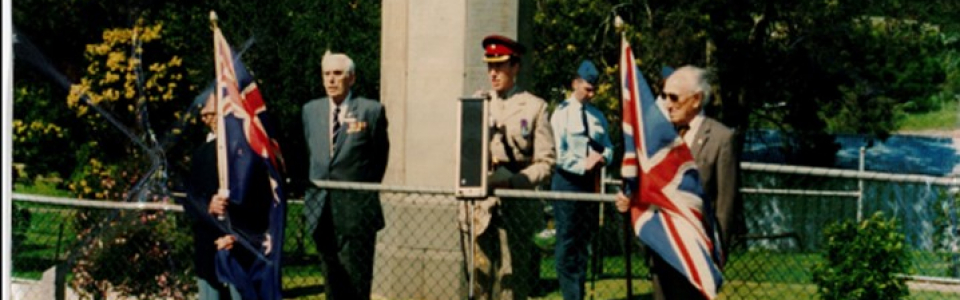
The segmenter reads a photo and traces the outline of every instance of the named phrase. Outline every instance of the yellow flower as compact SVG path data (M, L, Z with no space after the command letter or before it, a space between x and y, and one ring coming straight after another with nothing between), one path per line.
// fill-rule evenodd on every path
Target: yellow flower
M129 62L132 67L138 67L141 63L141 61L139 59L135 58L131 58L130 57Z
M111 70L118 70L122 69L121 65L126 59L126 55L122 52L110 52L106 63L107 67Z
M110 52L111 48L110 46L105 44L102 44L97 47L97 55L103 56Z
M169 66L174 67L176 67L181 66L182 62L182 60L180 57L176 56L170 59Z
M109 72L108 71L105 75L105 79L104 79L107 84L119 81L120 77L117 73Z
M102 96L103 100L109 101L113 101L118 99L119 98L119 94L115 89L109 88L105 90L104 91Z
M162 64L156 63L154 63L149 66L149 70L153 72L160 72L164 70L164 66Z

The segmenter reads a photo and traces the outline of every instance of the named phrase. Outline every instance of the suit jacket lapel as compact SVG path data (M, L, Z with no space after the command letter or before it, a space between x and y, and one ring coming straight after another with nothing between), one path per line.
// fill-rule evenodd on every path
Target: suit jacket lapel
M694 137L693 145L690 145L691 149L691 152L698 164L700 160L696 158L701 157L701 153L705 147L704 147L708 142L710 135L710 131L712 128L712 122L708 119L704 119Z
M319 141L319 150L322 157L330 157L330 111L329 98L322 98L318 104L316 114L317 132L316 136Z

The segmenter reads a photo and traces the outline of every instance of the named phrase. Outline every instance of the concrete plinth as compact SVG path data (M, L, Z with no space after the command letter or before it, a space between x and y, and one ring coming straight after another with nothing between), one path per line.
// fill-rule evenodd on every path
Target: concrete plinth
M455 153L458 98L489 87L480 44L483 37L490 34L499 34L515 38L529 45L529 23L518 20L532 20L532 1L508 0L384 0L382 4L381 100L387 112L391 145L390 159L384 183L394 185L453 188L455 181ZM372 293L390 299L456 299L461 280L462 261L456 218L456 200L449 195L401 194L384 193L382 197L387 227L379 233Z

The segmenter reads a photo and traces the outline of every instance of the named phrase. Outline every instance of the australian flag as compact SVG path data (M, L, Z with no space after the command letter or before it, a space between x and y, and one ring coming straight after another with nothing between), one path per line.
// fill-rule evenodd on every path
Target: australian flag
M630 210L631 223L637 237L681 274L708 299L715 299L722 282L722 275L718 264L721 257L713 210L704 198L696 164L689 149L662 111L657 108L654 97L647 83L637 67L632 49L624 36L622 43L620 67L622 90L623 134L625 151L622 166L625 194L631 199Z
M255 236L239 234L236 239L246 248L259 250L270 249L253 253L256 258L249 268L242 267L228 251L219 251L217 259L217 271L219 279L233 284L241 293L244 299L281 299L281 271L280 266L285 224L286 200L282 188L283 160L272 123L267 113L266 107L255 81L223 36L219 28L215 27L214 32L218 111L218 167L220 171L221 187L229 190L231 205L238 205L245 201L270 201L254 207L269 207L269 220L267 232ZM253 190L267 185L271 191L265 193Z

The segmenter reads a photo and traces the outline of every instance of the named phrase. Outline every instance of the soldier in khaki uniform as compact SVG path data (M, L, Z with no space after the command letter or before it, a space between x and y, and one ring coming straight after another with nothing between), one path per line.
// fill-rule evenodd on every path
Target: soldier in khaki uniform
M544 100L517 87L515 81L520 68L520 58L524 51L523 45L503 36L492 35L485 38L482 43L484 49L492 91L478 93L490 99L490 174L488 178L488 187L510 189L533 189L549 181L556 157L552 129L548 120L547 105ZM475 234L472 238L469 234L469 204L462 203L459 210L462 247L466 263L473 252L476 276L473 288L476 299L527 299L539 281L539 256L532 239L536 231L542 227L542 203L533 199L514 199L490 197L477 203L474 208ZM473 251L469 247L471 238L475 239Z

